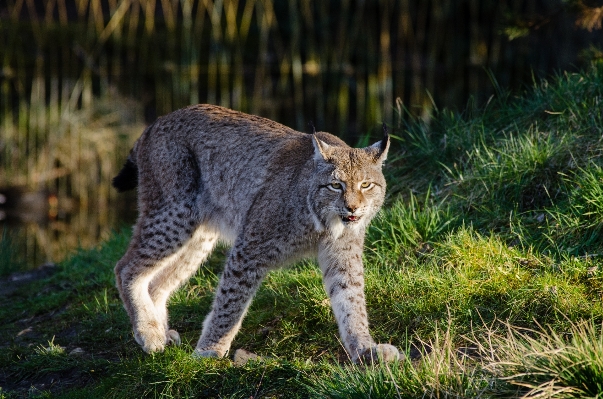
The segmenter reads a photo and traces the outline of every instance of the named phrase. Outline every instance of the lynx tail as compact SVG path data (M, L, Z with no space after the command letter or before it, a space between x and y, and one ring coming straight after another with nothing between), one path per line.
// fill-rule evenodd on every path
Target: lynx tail
M129 158L128 158L125 164L117 176L114 177L112 181L112 185L120 192L131 190L137 187L138 183L138 169L135 163Z

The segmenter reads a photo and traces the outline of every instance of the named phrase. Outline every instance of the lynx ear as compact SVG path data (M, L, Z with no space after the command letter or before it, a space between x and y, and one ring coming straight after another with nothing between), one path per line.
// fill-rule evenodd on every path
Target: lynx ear
M312 134L312 140L314 148L314 158L315 160L326 161L328 157L329 150L331 146L320 140L316 135L317 134Z
M374 154L375 162L381 164L385 162L389 148L390 142L387 126L384 122L383 125L383 136L382 140L366 148L368 151Z

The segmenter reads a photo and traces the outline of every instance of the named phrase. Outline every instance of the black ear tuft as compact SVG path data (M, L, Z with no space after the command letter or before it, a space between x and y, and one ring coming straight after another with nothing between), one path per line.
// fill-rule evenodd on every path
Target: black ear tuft
M312 121L309 121L308 125L312 130L312 134L316 134L316 129Z
M386 150L388 142L389 142L389 137L388 128L385 122L384 121L382 125L383 133L383 139L381 140L380 149L380 153L382 153Z

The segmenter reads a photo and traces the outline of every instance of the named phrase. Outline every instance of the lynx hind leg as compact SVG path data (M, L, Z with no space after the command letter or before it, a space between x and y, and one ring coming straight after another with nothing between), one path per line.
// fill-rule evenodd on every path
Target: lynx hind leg
M183 284L196 272L199 267L207 258L213 249L219 236L217 232L210 228L201 226L196 229L191 238L183 247L179 252L179 258L174 262L167 265L156 274L150 283L149 292L159 319L164 325L167 335L167 344L180 345L180 338L177 331L169 329L167 311L167 303L172 293Z
M167 315L165 310L158 311L150 294L151 283L162 271L172 269L186 252L186 245L192 236L196 221L183 221L175 218L173 209L150 212L139 218L130 246L124 256L117 264L115 270L117 284L119 292L132 324L136 341L142 346L144 351L149 353L163 350L168 341L167 330Z

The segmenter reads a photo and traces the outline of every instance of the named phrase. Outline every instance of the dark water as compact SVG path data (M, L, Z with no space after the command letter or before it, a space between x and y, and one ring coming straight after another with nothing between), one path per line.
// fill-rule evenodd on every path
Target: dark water
M134 192L126 193L111 203L111 208L101 209L90 207L82 208L74 198L59 198L45 191L20 193L18 206L0 206L0 277L13 272L35 268L45 264L58 262L79 248L91 248L109 237L112 232L124 228L129 228L136 220L136 197Z
M602 54L603 33L577 25L581 12L562 1L392 0L366 1L336 0L310 2L297 0L219 1L208 3L194 0L177 2L131 0L127 7L119 9L122 3L108 0L34 1L0 3L0 135L0 191L11 204L0 203L0 230L4 231L0 252L0 268L31 268L48 261L58 261L75 248L94 246L114 229L133 222L135 210L133 197L118 196L110 187L110 180L123 163L131 145L147 123L161 115L192 103L208 102L263 116L306 132L310 120L318 129L333 132L352 144L376 131L383 120L395 129L408 114L428 119L440 108L462 111L468 106L480 105L502 90L523 90L536 79L564 70L578 69Z

